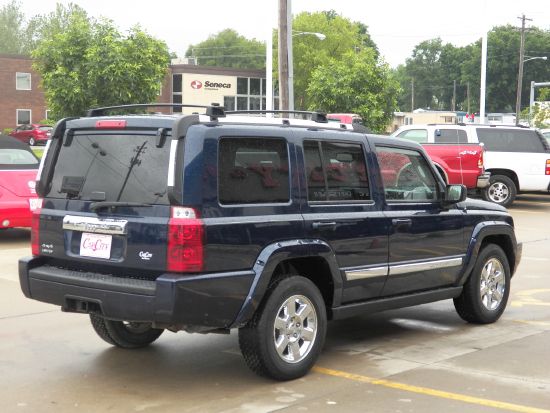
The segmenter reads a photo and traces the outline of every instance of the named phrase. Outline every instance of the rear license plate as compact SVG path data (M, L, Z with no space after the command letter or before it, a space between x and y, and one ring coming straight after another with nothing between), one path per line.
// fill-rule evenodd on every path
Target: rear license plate
M82 233L81 241L80 246L80 256L109 259L110 258L112 241L112 235L99 234L91 233Z

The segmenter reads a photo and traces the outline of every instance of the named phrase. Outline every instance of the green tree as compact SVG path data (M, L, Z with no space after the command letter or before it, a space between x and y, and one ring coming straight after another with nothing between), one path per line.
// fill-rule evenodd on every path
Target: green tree
M27 54L30 48L27 27L25 23L25 17L20 8L20 3L14 0L0 8L0 53L13 54Z
M307 92L311 101L309 108L313 110L322 110L328 112L350 112L360 114L368 127L377 132L383 132L397 108L397 97L399 90L399 85L387 64L377 62L374 50L370 48L356 52L350 50L339 58L333 58L324 64L319 66L312 72L311 79Z
M370 37L367 26L361 23L352 21L339 15L333 11L327 11L313 13L303 12L294 17L293 30L295 34L293 38L294 84L295 108L301 108L310 107L313 102L307 92L312 74L317 67L325 64L332 59L341 59L351 51L358 53L364 50L369 50L374 59L378 59L378 51L375 44ZM313 35L307 34L300 35L299 32L320 33L326 36L323 41Z
M188 47L185 57L195 57L200 65L237 68L258 69L265 67L265 44L255 39L248 39L240 35L234 29L226 29L216 34L210 36L207 40Z
M137 26L132 28L125 37L118 31L111 21L91 19L80 7L66 8L58 5L57 10L48 16L42 17L37 27L40 34L32 55L35 60L34 67L41 74L47 102L54 118L83 115L90 107L137 103L155 102L162 81L165 77L169 61L168 49L164 42L154 39Z

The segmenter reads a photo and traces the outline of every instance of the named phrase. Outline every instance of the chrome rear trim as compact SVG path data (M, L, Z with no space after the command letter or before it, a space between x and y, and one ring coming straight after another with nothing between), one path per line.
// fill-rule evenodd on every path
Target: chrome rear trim
M63 219L63 229L83 232L107 234L119 235L123 235L127 233L127 220L101 219L91 217L66 215Z

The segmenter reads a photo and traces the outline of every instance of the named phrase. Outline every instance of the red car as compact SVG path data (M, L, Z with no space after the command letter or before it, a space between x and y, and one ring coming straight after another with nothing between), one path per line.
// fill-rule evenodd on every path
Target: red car
M40 207L41 199L37 197L35 190L35 181L39 164L39 160L29 148L26 144L20 142L8 136L0 135L0 229L16 227L31 227L32 212Z
M19 126L8 134L22 142L26 143L31 146L38 145L46 145L47 140L51 138L52 127L48 125L36 124L27 124Z

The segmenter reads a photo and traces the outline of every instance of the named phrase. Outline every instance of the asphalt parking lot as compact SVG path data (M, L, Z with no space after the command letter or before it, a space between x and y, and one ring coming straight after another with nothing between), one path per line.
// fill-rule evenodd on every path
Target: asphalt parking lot
M86 316L61 313L56 307L25 299L20 291L17 276L17 259L29 253L29 230L0 231L0 412L239 412L368 412L550 412L550 195L522 195L510 210L515 219L518 240L524 243L522 262L513 280L509 307L498 323L486 326L468 325L457 316L451 300L330 323L325 348L314 370L303 379L281 383L259 378L247 369L238 349L237 335L195 335L166 333L150 348L130 351L110 347L95 335Z

